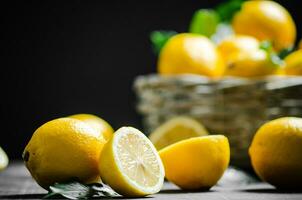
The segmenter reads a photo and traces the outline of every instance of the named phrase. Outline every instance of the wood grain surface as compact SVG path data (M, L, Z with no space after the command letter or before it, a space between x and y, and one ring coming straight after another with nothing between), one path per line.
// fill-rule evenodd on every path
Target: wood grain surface
M173 200L184 199L192 200L196 199L205 200L250 200L254 199L258 200L273 199L280 200L289 199L298 200L302 200L302 192L289 192L279 191L275 189L271 186L267 184L263 183L256 183L248 185L236 186L233 185L221 187L222 186L217 186L213 187L210 191L202 192L191 192L183 191L179 189L171 183L166 182L163 188L160 193L147 197L147 198L168 200L169 199ZM41 199L45 194L46 196L47 191L38 186L32 178L24 166L22 162L12 162L6 170L0 172L0 199Z

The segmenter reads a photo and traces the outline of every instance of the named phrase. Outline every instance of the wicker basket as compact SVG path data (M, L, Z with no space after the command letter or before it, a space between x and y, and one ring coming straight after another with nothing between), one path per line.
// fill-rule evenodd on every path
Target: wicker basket
M244 168L251 168L247 151L254 134L261 124L268 120L284 116L302 116L302 77L269 77L260 80L256 80L233 78L227 78L217 81L211 80L205 77L194 75L166 76L150 75L137 77L134 83L134 89L138 98L137 106L137 110L143 117L143 122L146 132L149 133L165 121L173 116L182 115L190 116L196 119L206 126L209 131L214 134L223 134L227 136L230 142L231 148L231 163L236 166Z

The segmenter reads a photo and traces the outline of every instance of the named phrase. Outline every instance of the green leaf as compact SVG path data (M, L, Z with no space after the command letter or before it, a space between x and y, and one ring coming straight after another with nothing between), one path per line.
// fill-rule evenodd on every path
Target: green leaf
M295 50L293 49L295 48L291 47L289 48L285 48L280 51L278 55L281 59L283 59Z
M236 12L237 12L241 9L242 3L245 1L243 0L229 0L229 1L222 3L217 6L215 10L216 10L219 16L221 21L224 22L231 22L232 19Z
M78 182L69 182L67 183L56 183L52 186L49 187L49 192L44 198L64 197L68 199L87 199L105 197L115 197L120 196L110 188L104 184L99 183L95 183L86 185Z
M151 39L153 49L156 54L160 54L159 53L168 40L173 36L177 34L177 32L173 31L152 31L150 35L150 41Z
M197 10L194 14L189 27L189 32L194 33L200 34L204 35L208 37L212 36L216 31L216 28L219 23L219 17L216 11L211 9L199 9L201 10Z

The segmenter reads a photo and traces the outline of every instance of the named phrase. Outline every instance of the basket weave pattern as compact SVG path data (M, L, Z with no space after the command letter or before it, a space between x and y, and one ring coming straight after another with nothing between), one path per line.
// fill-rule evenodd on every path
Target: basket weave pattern
M269 77L259 80L253 80L234 78L227 78L217 81L211 80L205 77L194 75L187 75L163 77L156 75L138 76L134 83L134 90L138 98L137 106L137 110L143 117L143 122L146 132L149 133L161 124L173 116L182 115L191 116L199 121L213 134L222 134L228 137L231 147L231 163L242 168L249 168L248 148L255 132L265 121L284 116L302 116L302 78L298 77Z

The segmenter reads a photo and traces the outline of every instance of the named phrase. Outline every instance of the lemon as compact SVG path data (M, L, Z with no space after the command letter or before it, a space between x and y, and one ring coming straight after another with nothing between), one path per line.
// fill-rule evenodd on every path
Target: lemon
M95 129L103 136L105 140L109 140L114 132L113 128L110 125L110 124L101 118L97 116L90 114L75 114L67 117L77 119L83 121L87 123Z
M260 129L256 132L249 150L252 165L255 171L261 179L279 188L291 188L300 187L302 180L302 118L284 117L268 122L260 127Z
M0 171L1 171L7 167L9 160L8 162L8 158L6 154L2 148L0 146Z
M241 53L237 54L230 58L226 68L225 75L230 76L236 76L249 78L266 76L267 75L275 74L276 72L282 64L278 64L274 63L269 54L269 53L264 50L260 49L249 52Z
M113 136L105 146L101 154L100 161L100 173L103 181L108 184L116 191L123 196L138 197L156 193L162 188L164 177L164 169L158 153L153 145L145 135L135 128L129 127L122 127L115 132Z
M179 116L171 119L166 122L160 126L151 133L149 137L152 142L157 149L158 150L159 150L169 145L184 139L188 139L188 138L206 135L208 135L208 133L206 129L199 122L192 118L184 116Z
M232 24L234 31L238 34L244 34L253 36L257 38L262 41L267 40L272 41L274 46L276 50L281 50L284 48L289 48L293 46L295 42L296 36L296 27L294 22L291 16L286 9L279 4L273 1L260 0L258 1L248 1L244 2L240 11L236 13L233 19Z
M228 140L225 136L219 135L213 135L209 136L204 136L187 139L171 145L159 151L160 156L164 165L166 177L167 179L183 189L190 190L205 190L210 188L216 184L228 166L230 158L230 149Z
M60 118L48 122L39 127L34 133L23 153L23 159L32 176L37 182L39 185L46 189L56 182L63 182L73 180L77 180L86 183L97 181L99 180L99 171L98 167L99 163L99 157L102 149L106 141L100 135L98 131L92 128L87 124L79 120L70 118Z
M174 36L170 39L168 41L163 48L160 53L158 63L158 72L163 75L183 74L187 73L204 75L211 77L219 77L223 74L224 70L224 64L220 55L215 46L207 37L196 34L190 33L182 33Z
M288 55L285 59L285 64L286 62L284 69L285 74L290 75L302 75L302 49L300 49Z
M235 57L239 54L253 52L251 51L256 51L259 49L260 43L257 39L251 36L245 35L233 35L224 39L219 43L217 47L219 51L223 57L226 63L231 62L233 57Z

